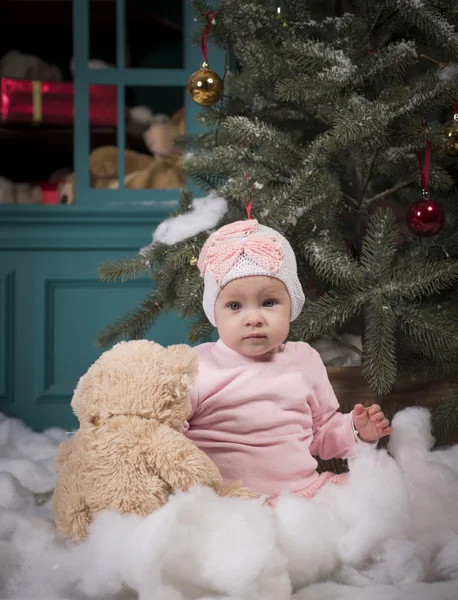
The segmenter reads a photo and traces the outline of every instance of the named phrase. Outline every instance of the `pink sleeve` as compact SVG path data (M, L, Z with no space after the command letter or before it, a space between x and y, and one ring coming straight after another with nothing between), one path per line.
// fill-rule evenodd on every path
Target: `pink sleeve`
M334 458L345 458L357 442L354 430L351 413L345 414L338 412L339 404L327 374L326 368L318 352L311 348L307 363L307 368L311 376L312 392L309 396L308 401L312 415L313 440L310 446L311 455L318 456L325 461Z
M195 414L198 402L198 390L196 384L192 383L189 389L191 404L191 408L190 413L187 418L187 419L183 425L182 432L184 436L189 429L190 425L189 423L194 415Z

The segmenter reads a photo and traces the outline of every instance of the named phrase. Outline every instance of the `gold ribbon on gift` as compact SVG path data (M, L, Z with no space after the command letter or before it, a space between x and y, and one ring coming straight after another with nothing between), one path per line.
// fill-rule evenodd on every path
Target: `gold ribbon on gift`
M37 80L32 80L32 117L33 123L40 123L42 119L42 82Z

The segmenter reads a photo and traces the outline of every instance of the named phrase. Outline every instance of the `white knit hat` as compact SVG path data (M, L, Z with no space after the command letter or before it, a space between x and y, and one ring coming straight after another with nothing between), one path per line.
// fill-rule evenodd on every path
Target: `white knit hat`
M200 273L204 280L203 306L205 313L212 325L216 327L214 308L216 300L221 289L232 280L249 276L268 276L273 277L283 282L289 294L291 302L291 322L299 316L305 301L305 297L297 273L297 265L294 251L286 238L272 228L260 224L253 219L230 223L212 234L205 243L201 251L198 262Z

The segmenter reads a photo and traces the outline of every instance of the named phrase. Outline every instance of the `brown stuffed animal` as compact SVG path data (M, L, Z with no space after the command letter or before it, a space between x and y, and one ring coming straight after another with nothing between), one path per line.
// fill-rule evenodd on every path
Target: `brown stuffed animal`
M131 189L181 189L185 183L182 165L183 148L174 147L175 140L183 136L185 132L185 113L183 108L166 120L154 120L142 134L144 142L151 154L140 152L130 149L124 149L124 187ZM89 155L89 171L90 187L100 189L115 189L119 187L118 172L118 146L106 145L95 148ZM73 204L75 200L75 173L70 173L59 185L59 200L61 204Z
M224 485L219 471L213 462L180 432L190 410L189 385L198 372L198 358L194 350L186 345L177 345L166 348L146 340L119 343L101 355L78 382L71 404L80 422L80 428L71 438L60 445L56 458L57 481L54 496L54 516L57 529L65 537L80 541L86 537L93 515L103 509L113 509L123 513L135 513L146 516L166 503L170 494L178 489L185 490L194 485L210 485L221 495L252 498L253 494L237 485Z

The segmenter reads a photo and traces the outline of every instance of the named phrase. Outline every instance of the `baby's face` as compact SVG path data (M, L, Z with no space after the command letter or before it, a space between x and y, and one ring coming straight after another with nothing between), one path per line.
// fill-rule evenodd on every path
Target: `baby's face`
M220 291L215 306L215 318L219 336L226 346L245 356L256 357L269 353L277 352L279 347L285 340L289 332L291 309L291 301L285 285L279 280L272 277L262 276L250 276L237 279L230 282Z

